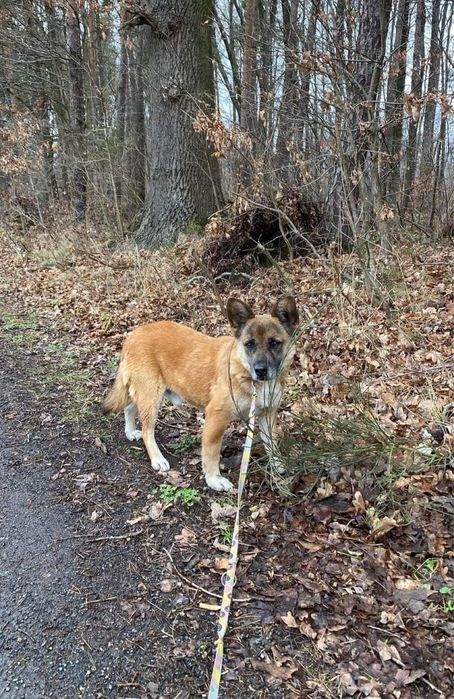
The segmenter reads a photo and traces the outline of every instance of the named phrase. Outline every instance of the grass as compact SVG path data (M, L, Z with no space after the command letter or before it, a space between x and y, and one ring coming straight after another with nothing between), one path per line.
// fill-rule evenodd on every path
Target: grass
M38 339L37 326L37 319L35 314L31 313L21 317L8 313L3 313L0 317L0 333L7 337L8 341L17 348L22 347L27 350L31 349Z
M187 435L179 441L169 444L169 449L176 453L186 453L194 448L198 445L198 441L191 435Z
M221 524L219 527L220 531L220 535L219 539L224 545L231 546L233 537L233 528L226 524Z
M287 477L268 471L269 480L284 496L293 498L292 484L297 479L307 484L304 493L298 492L298 497L305 496L316 489L322 477L331 482L353 478L357 481L359 489L368 492L368 501L373 504L378 515L390 509L399 510L401 516L405 516L405 504L402 500L404 492L394 487L398 479L410 473L417 473L427 469L434 457L417 452L410 441L383 427L375 416L362 395L357 393L349 401L349 409L354 408L354 414L346 416L336 416L323 414L306 417L293 415L292 433L281 441L279 450L287 467Z
M182 503L185 508L190 508L201 501L201 496L198 490L194 488L181 488L168 484L162 484L159 489L159 496L161 500L175 504L178 502Z

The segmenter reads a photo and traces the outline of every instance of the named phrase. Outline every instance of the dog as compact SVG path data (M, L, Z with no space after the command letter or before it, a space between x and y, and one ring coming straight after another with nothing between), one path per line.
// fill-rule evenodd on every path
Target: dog
M294 334L300 320L294 298L290 296L281 296L277 301L269 314L255 316L248 304L231 297L227 303L227 316L233 331L233 336L211 337L172 321L158 321L138 327L127 336L123 347L118 371L114 385L103 404L104 413L124 411L126 438L131 441L143 438L153 469L166 473L170 467L155 441L155 424L159 408L164 395L177 405L184 401L206 413L202 439L202 465L207 486L217 491L231 491L233 484L220 473L220 455L223 436L228 424L235 418L247 419L251 400L252 382L256 383L256 410L259 432L267 453L279 468L274 450L276 415L282 397L284 381L295 351ZM142 430L136 428L137 415L140 419Z

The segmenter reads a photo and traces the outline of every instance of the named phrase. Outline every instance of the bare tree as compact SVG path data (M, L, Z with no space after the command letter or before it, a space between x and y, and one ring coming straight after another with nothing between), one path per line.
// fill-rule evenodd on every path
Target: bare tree
M144 11L131 17L131 22L149 24L151 33L147 78L149 89L149 109L152 116L149 122L149 137L152 147L149 157L149 185L142 223L135 236L136 242L144 247L172 243L191 220L202 224L218 205L220 192L218 163L213 157L209 146L205 139L192 128L192 119L201 102L212 107L214 100L213 53L211 20L212 16L212 0L147 0Z
M428 97L424 111L424 125L422 137L421 175L427 178L431 178L433 174L434 158L434 133L436 106L434 98L440 86L441 47L440 44L440 0L432 0L431 33L429 56L428 85L427 86Z
M69 72L70 110L72 150L72 155L74 159L72 193L74 212L77 221L85 218L87 203L87 181L85 165L86 156L85 145L85 134L86 126L83 81L83 69L82 54L78 8L75 2L68 5L67 16L68 47L69 55Z

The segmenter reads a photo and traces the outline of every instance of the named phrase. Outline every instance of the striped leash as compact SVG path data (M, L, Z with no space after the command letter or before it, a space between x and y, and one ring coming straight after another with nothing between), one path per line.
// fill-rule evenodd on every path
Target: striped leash
M256 400L256 386L252 382L252 392L247 434L243 451L239 478L236 516L228 562L228 566L224 578L224 587L223 594L217 627L216 653L208 695L208 699L216 699L219 695L224 649L223 640L227 629L232 599L233 591L236 581L235 575L238 559L239 533L239 520L242 495L246 479L251 452L254 431Z

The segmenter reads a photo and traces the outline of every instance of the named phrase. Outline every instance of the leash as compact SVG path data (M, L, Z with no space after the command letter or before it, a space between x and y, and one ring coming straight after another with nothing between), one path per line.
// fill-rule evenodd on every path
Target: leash
M251 402L248 420L248 428L242 456L238 486L237 509L236 516L228 562L227 570L224 576L224 585L223 596L217 626L216 652L208 695L208 699L218 699L223 661L224 647L223 640L227 629L234 587L236 583L236 570L238 559L239 533L239 520L242 495L246 479L251 452L254 431L256 400L256 386L252 382L252 391Z

